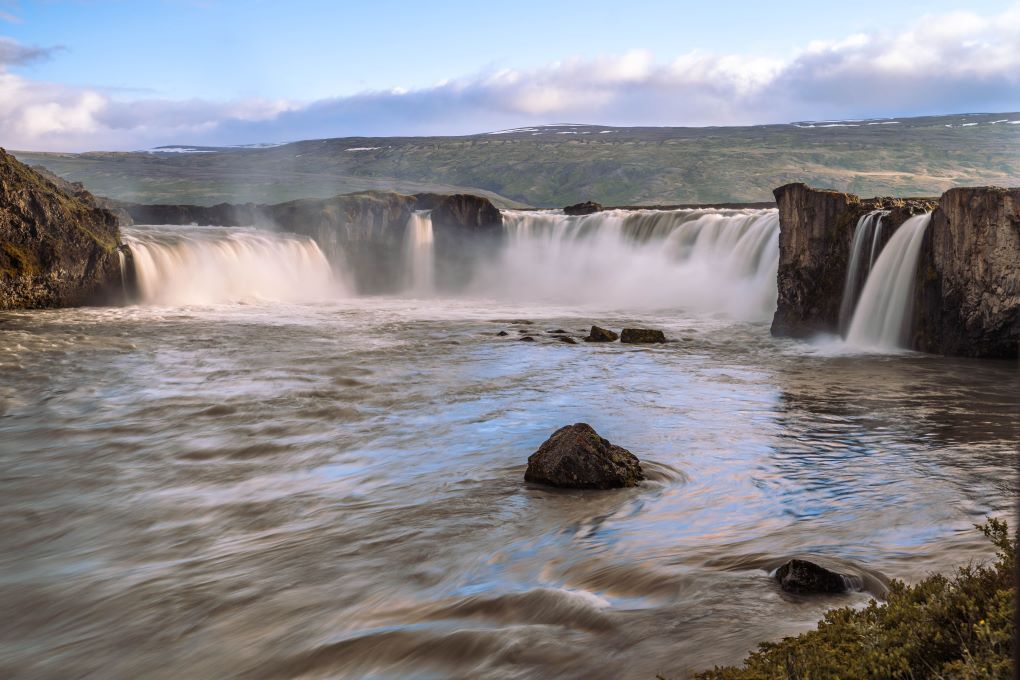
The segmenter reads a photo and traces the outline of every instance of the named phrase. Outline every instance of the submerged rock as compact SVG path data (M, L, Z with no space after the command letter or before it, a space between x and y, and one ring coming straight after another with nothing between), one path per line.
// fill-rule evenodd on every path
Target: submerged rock
M800 594L842 593L854 589L849 586L854 578L832 571L810 561L798 559L792 559L780 567L776 572L775 577L783 591Z
M622 330L620 338L621 343L639 344L662 343L666 343L666 338L663 332L659 330L636 328L627 328Z
M497 336L504 337L510 335L505 331L498 331L500 332L496 333Z
M590 330L588 336L583 339L587 342L615 342L620 337L615 332L593 325Z
M525 335L525 336L519 338L520 341L531 342L535 342L535 338L529 335Z
M622 447L615 445L598 435L592 427L584 422L560 428L529 457L524 480L563 488L586 488L605 489L636 486L644 477L638 458Z
M564 215L585 215L603 211L603 206L600 204L589 200L589 201L568 206L563 209Z
M577 341L573 337L567 336L559 336L558 338L561 342L569 344L577 344Z

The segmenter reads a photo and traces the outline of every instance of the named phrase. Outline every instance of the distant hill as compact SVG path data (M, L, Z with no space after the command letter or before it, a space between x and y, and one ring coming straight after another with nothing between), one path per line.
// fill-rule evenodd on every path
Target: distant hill
M1020 185L1020 112L867 120L815 122L739 127L633 128L572 124L533 127L458 137L353 137L238 147L165 147L145 152L94 152L79 154L14 152L24 163L40 164L67 179L82 182L91 192L125 201L210 204L224 201L269 203L374 189L390 189L404 193L467 192L484 195L500 206L558 207L592 198L607 205L636 205L772 201L772 188L795 181L864 195L931 196L957 185Z

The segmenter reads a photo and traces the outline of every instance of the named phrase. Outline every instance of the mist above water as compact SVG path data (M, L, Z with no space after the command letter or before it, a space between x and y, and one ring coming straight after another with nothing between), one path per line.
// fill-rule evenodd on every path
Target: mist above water
M776 305L776 270L778 262L778 215L776 210L610 210L582 216L568 216L556 211L503 211L506 242L501 257L477 276L470 290L500 299L631 310L678 309L745 320L770 320Z

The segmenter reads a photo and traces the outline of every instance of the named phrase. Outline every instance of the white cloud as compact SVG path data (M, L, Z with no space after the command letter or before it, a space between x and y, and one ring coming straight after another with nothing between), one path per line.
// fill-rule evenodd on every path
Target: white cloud
M967 11L925 16L901 30L849 35L840 40L811 42L790 58L780 60L756 55L691 52L663 61L643 49L592 59L570 59L530 70L504 69L443 81L430 88L409 91L399 87L309 103L258 99L224 102L139 99L127 102L100 89L84 89L33 81L5 72L3 66L49 55L49 49L28 47L0 37L0 141L16 149L140 148L165 143L226 144L349 135L458 134L568 120L621 125L665 125L746 124L811 119L854 118L976 111L1020 110L1020 3L995 16L986 18Z

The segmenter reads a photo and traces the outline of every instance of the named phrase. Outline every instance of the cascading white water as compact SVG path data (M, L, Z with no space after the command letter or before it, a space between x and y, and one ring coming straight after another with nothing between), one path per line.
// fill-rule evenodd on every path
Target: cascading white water
M900 226L882 250L866 282L855 311L847 335L848 344L864 348L892 349L904 347L908 340L914 288L918 259L925 232L930 220L930 213L912 216Z
M501 258L476 277L473 287L477 292L528 301L550 301L563 304L607 306L623 309L681 309L704 313L720 313L746 320L770 320L774 311L777 297L776 278L778 262L778 213L775 209L745 210L688 209L684 210L610 210L583 216L567 216L558 211L503 211L507 240Z
M134 227L124 230L124 238L131 250L141 299L145 303L165 305L197 305L256 300L299 301L326 299L343 292L334 278L327 259L314 241L304 237L247 228L193 227Z
M409 218L407 226L405 251L408 270L411 274L411 282L412 290L415 294L424 295L430 294L434 289L434 264L433 231L430 211L414 211Z
M890 211L876 210L861 216L855 228L851 248L851 255L848 265L839 316L839 329L842 336L846 336L858 298L859 293L873 266L881 236L882 219ZM864 255L866 249L869 255Z

